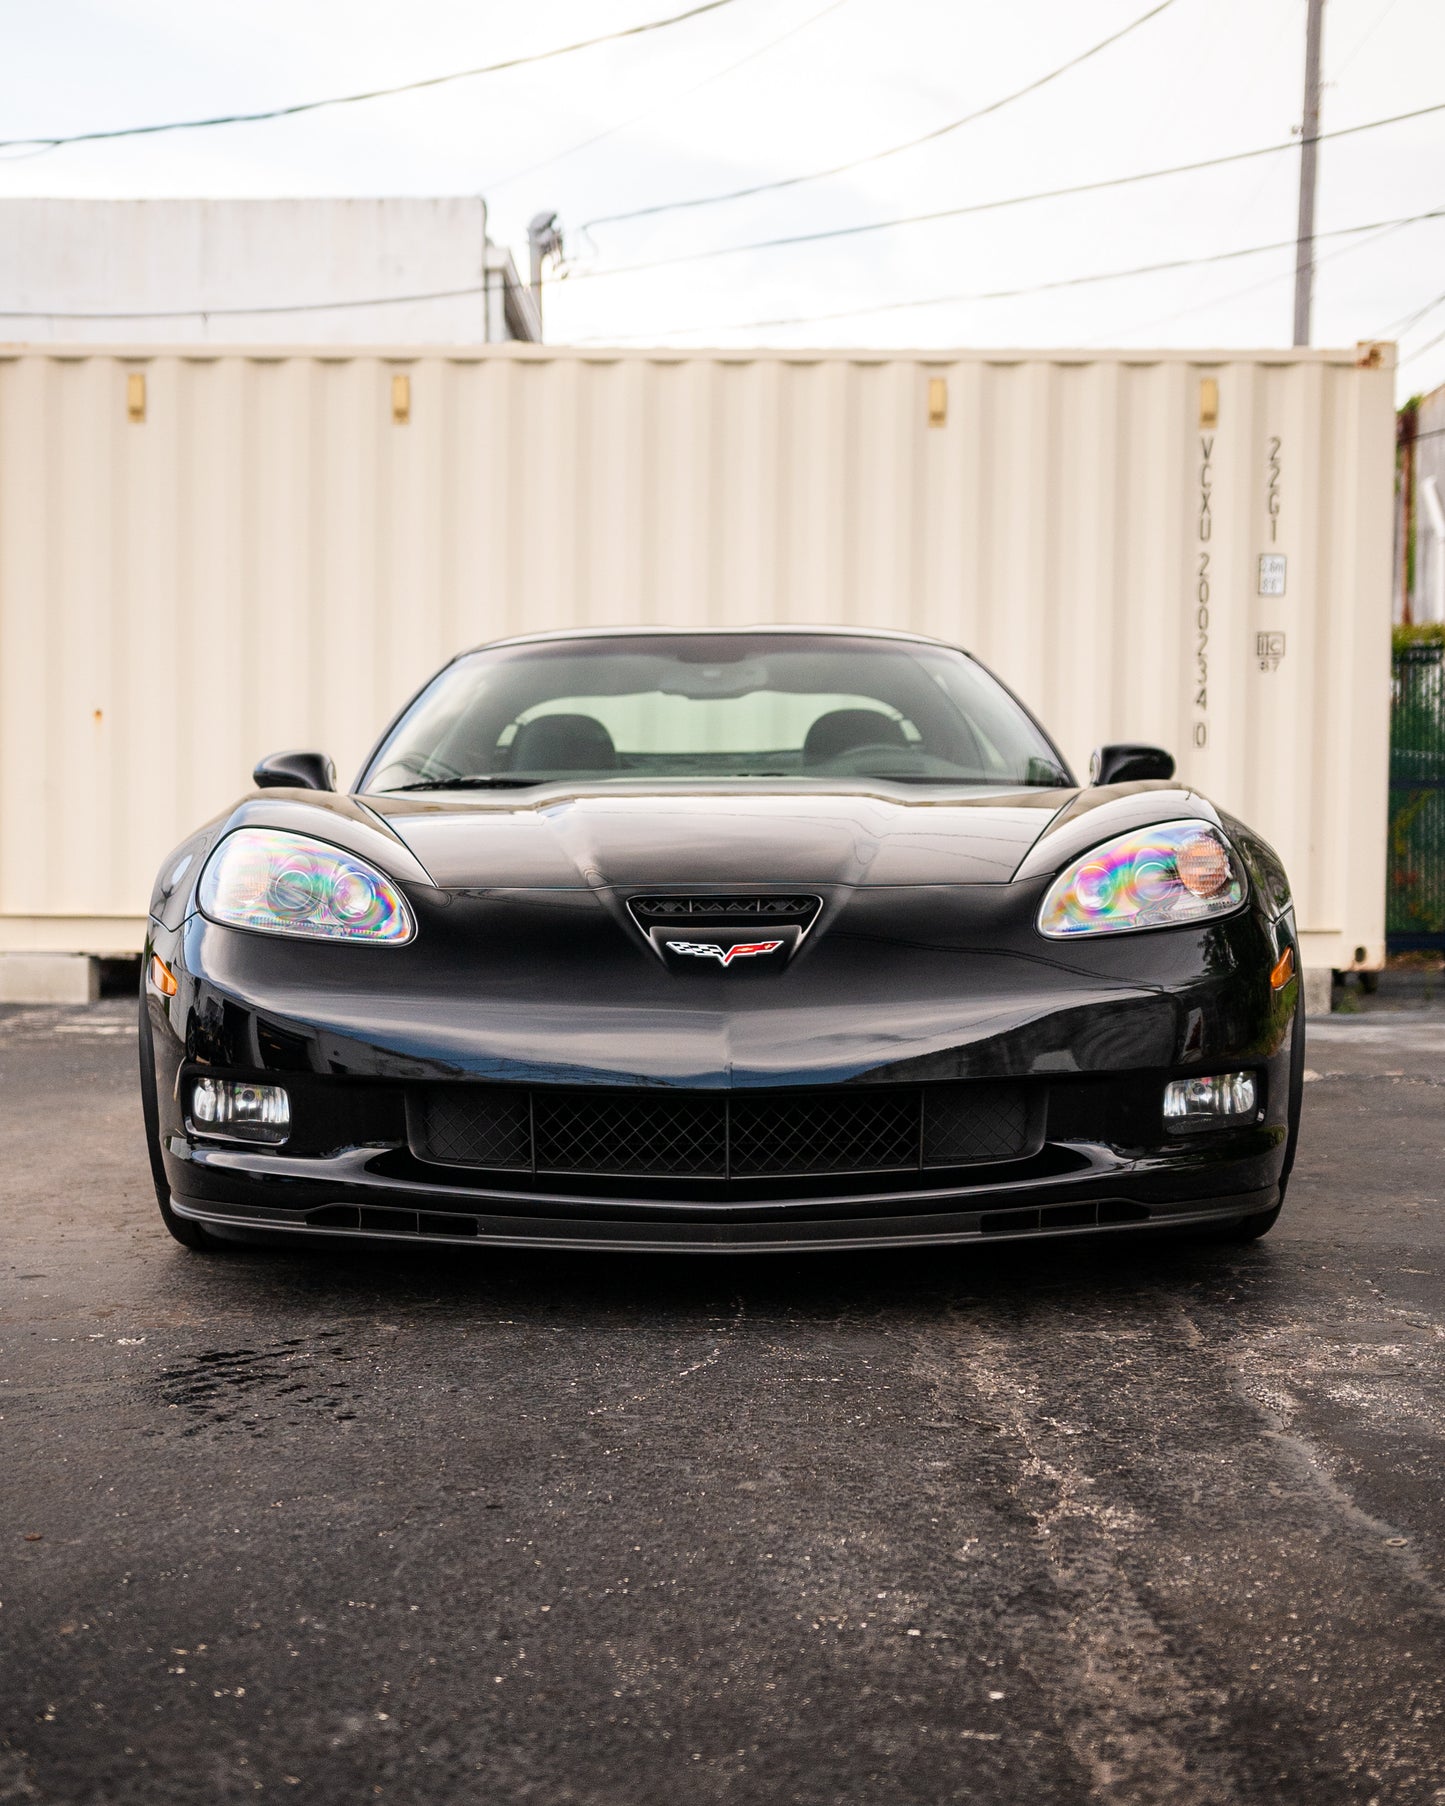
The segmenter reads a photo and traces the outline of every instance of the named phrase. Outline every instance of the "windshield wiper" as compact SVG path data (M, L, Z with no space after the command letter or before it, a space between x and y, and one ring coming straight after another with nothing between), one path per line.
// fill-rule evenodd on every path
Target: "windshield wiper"
M985 788L1004 792L1028 788L1065 786L1068 782L1061 773L1047 780L916 773L892 773L875 772L846 774L842 781L857 780L883 782L904 785L926 785L955 788Z
M420 780L386 788L385 794L425 790L452 790L480 788L509 788L534 786L547 780L508 775L474 775Z

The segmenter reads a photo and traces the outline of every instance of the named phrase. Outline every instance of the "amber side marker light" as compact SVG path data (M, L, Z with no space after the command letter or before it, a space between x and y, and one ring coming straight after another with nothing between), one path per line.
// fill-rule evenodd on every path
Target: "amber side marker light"
M178 982L173 973L158 955L153 955L150 963L149 974L152 985L165 996L173 996L177 994Z
M1271 971L1270 978L1271 988L1276 991L1282 989L1294 975L1294 953L1292 947L1287 947Z

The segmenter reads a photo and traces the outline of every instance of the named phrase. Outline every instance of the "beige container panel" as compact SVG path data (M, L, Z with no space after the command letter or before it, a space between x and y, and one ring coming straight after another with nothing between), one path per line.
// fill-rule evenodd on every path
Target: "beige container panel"
M1367 368L1351 353L578 353L552 348L193 351L85 348L0 351L0 948L64 945L67 919L87 947L133 939L157 861L184 832L245 790L257 756L287 746L324 746L348 780L387 717L448 656L488 638L547 628L630 624L852 623L917 630L968 646L1039 712L1082 775L1094 743L1135 738L1169 746L1186 777L1273 839L1292 870L1309 964L1382 958L1393 413L1388 353ZM1260 554L1286 557L1285 596L1259 595ZM130 419L128 377L145 377L145 420ZM1201 382L1217 384L1218 422L1200 421ZM944 418L930 423L930 383L943 381Z

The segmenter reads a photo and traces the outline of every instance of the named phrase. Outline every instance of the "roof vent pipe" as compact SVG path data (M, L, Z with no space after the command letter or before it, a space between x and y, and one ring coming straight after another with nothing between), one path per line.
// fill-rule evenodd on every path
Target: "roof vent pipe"
M543 211L535 215L529 223L527 233L530 252L530 287L535 300L540 321L542 300L542 281L544 262L549 256L560 260L563 254L563 240L557 213L553 211Z

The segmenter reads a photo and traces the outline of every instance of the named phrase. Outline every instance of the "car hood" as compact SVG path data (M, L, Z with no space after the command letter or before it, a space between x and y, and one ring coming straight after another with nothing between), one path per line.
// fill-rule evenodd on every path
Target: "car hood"
M673 885L907 886L1006 883L1043 830L1078 793L1063 789L993 792L976 796L913 795L853 788L577 788L549 785L544 790L426 798L372 795L362 799L443 889L654 887Z
M204 825L166 856L151 897L150 915L173 927L191 907L206 856L221 835L242 827L266 827L320 838L374 862L404 883L457 892L612 890L705 886L712 888L989 886L1048 877L1077 855L1119 833L1183 816L1223 820L1207 799L1174 782L1142 781L1122 785L961 794L909 793L900 786L645 786L578 787L550 784L533 791L440 796L338 794L284 787L255 792Z

